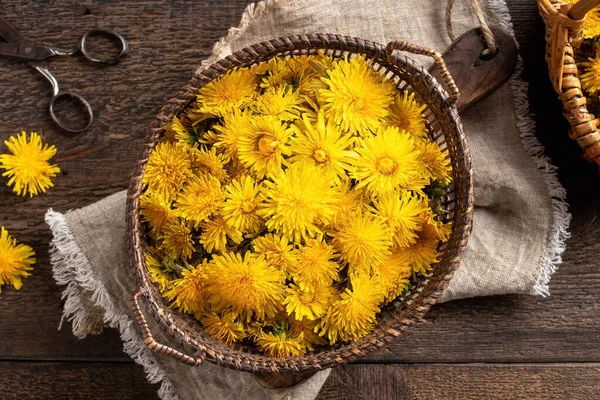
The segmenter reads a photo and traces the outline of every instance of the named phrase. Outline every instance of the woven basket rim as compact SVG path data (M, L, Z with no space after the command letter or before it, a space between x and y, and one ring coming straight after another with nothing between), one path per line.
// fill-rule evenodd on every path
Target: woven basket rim
M465 250L472 224L473 200L473 181L470 152L456 108L447 104L448 95L438 82L421 66L403 54L393 54L388 63L384 45L358 38L335 34L303 34L274 39L249 46L215 63L198 73L163 106L149 128L142 151L132 175L127 197L127 222L130 262L136 279L149 303L149 310L158 324L187 348L214 363L238 370L259 373L278 373L311 372L354 360L382 347L399 336L411 326L421 322L424 315L436 301L447 286L455 271ZM363 54L388 68L406 73L403 79L410 77L426 88L431 101L449 121L447 129L454 141L457 151L453 152L449 149L453 167L453 200L455 206L451 238L457 245L445 248L443 260L448 260L447 264L437 266L433 274L423 277L407 297L402 299L406 315L401 316L398 307L392 308L385 320L379 323L373 332L356 342L345 344L297 357L270 357L262 354L235 349L199 332L190 318L168 307L150 280L144 264L143 251L143 229L139 217L139 196L142 190L141 178L151 150L163 131L163 126L192 102L199 88L233 68L264 61L276 55L289 55L296 52L317 50L332 51L335 58L344 53ZM455 196L457 190L462 191L462 197ZM444 138L451 137L444 132ZM429 294L424 295L424 287Z

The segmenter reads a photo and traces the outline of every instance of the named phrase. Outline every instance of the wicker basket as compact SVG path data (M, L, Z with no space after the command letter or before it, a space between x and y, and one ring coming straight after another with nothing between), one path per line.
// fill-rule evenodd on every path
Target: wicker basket
M546 60L548 65L550 78L554 88L563 104L563 114L571 126L570 137L575 140L584 151L584 157L588 160L600 164L600 134L598 130L600 120L588 112L586 99L582 92L574 52L581 44L583 40L583 24L587 13L593 8L600 5L600 0L581 0L573 5L557 0L538 0L538 6L546 27Z
M387 48L379 44L356 38L330 34L309 34L276 39L251 46L221 60L199 73L163 107L150 127L147 142L133 175L128 194L127 217L131 264L141 289L132 295L132 306L148 347L155 352L170 356L188 365L196 366L205 360L231 368L260 374L279 373L310 373L323 368L335 366L356 359L382 347L399 336L411 326L419 322L445 289L459 263L471 229L473 203L471 159L455 103L459 93L439 53L398 41L389 43ZM152 283L144 263L143 253L145 232L139 217L139 197L143 188L141 180L150 153L157 140L163 133L164 125L194 102L198 89L235 67L247 67L267 60L275 56L315 54L319 49L337 58L347 55L363 54L373 61L375 68L396 81L399 89L408 89L414 92L417 99L427 107L425 115L432 137L449 155L452 167L453 183L448 189L445 201L453 227L449 241L440 247L441 261L427 277L418 277L412 290L403 297L383 308L374 331L357 342L321 348L312 353L297 357L276 358L263 355L246 348L230 347L204 332L202 327L194 318L171 309ZM150 313L162 328L182 345L181 352L158 343L153 338L139 303L139 297L145 298ZM450 96L424 68L395 50L401 50L433 57L450 90Z

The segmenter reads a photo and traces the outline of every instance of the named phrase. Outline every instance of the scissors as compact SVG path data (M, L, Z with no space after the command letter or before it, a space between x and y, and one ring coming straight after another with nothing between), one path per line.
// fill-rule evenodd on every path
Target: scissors
M4 19L0 18L0 56L16 58L32 61L41 61L56 56L69 56L80 52L86 59L92 62L107 64L113 64L128 53L129 47L125 38L119 34L111 30L103 28L98 28L87 31L76 46L72 50L33 44L7 23ZM59 127L69 132L78 133L87 130L93 122L93 111L87 100L78 94L60 90L57 81L47 68L29 64L47 79L52 86L52 95L49 107L50 116ZM62 98L69 98L81 104L86 111L86 125L82 128L69 127L61 121L55 111L57 101ZM120 47L119 55L109 58L96 58L89 53L86 46L89 38L97 35L106 36L116 41Z

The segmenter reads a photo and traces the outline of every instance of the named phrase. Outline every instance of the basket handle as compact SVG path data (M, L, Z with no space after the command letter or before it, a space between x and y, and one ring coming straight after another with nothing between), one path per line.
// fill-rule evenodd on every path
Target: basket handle
M448 105L455 106L460 94L460 92L447 68L446 64L442 56L438 51L412 44L403 40L396 40L388 43L386 47L386 53L388 62L391 62L391 58L393 54L394 50L406 51L407 52L419 55L425 55L433 58L440 75L448 87L450 96L448 100Z
M153 352L171 357L189 366L199 366L205 360L205 353L200 353L199 355L192 357L185 354L172 348L159 343L155 341L151 332L150 331L148 324L139 304L138 298L143 294L142 289L140 289L132 294L131 299L131 306L136 320L141 330L146 346Z
M580 0L572 6L569 11L568 15L573 19L579 20L584 18L589 11L596 7L600 5L600 0Z

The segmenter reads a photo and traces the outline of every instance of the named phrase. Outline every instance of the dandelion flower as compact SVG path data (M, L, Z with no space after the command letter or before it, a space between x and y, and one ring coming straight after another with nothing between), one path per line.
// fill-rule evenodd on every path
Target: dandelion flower
M226 251L228 237L234 243L238 244L242 242L243 239L242 234L238 229L229 225L220 214L200 224L202 232L200 238L200 242L208 253L212 253L216 251L222 252Z
M393 100L394 86L386 80L369 65L364 56L359 56L351 59L337 60L328 72L329 78L321 78L329 87L319 90L319 96L322 100L322 107L327 117L341 127L343 131L358 132L364 136L371 130L376 129L380 124L380 120L388 115L389 106Z
M295 250L293 245L290 245L288 240L280 236L268 233L253 240L252 244L253 244L254 251L264 257L268 265L272 266L279 270L284 272L288 277L290 269L297 261L298 252Z
M238 152L240 161L253 170L260 179L266 174L272 173L281 167L284 155L289 156L291 153L289 149L288 140L292 133L285 123L277 119L270 117L254 117L250 122L250 129L242 136L238 137Z
M378 282L381 287L384 294L384 301L387 303L394 300L396 298L401 294L408 283L408 279L411 275L412 271L408 254L400 250L396 250L386 260L375 268L374 269L374 277Z
M305 346L308 351L313 351L314 349L313 345L321 345L326 344L326 341L321 337L315 333L315 329L318 323L318 320L310 320L306 318L301 320L292 319L289 320L289 329L288 336L291 338L300 340L303 346Z
M333 303L318 327L320 331L319 335L328 337L330 344L333 344L339 341L355 341L367 335L374 327L376 320L376 313L380 311L379 306L381 299L381 289L374 281L363 275L359 276L352 276L351 282L352 284L352 289L346 288L345 292L341 294L341 299Z
M217 154L217 148L212 146L210 150L203 147L201 148L192 148L190 153L191 157L191 166L193 171L197 174L203 174L212 175L220 181L225 181L228 176L224 167L228 162L228 158L220 154Z
M1 175L9 177L8 186L13 186L12 190L19 195L25 196L27 193L31 197L40 193L44 193L49 188L54 186L51 179L61 172L57 165L52 165L48 162L55 154L57 150L54 145L43 144L39 135L35 132L31 132L28 141L26 132L24 131L15 137L13 136L3 142L12 154L4 154L0 155L0 168L6 170Z
M367 271L383 262L391 254L392 236L390 231L383 218L375 216L369 213L356 213L354 218L349 218L346 224L341 229L331 234L335 237L332 242L334 246L339 253L341 259L350 263L351 271L367 269Z
M450 160L446 153L442 152L438 144L427 140L417 140L415 143L415 147L420 153L420 159L427 175L433 180L438 181L443 185L448 185L451 181L451 169Z
M261 350L267 355L275 357L284 357L299 356L305 353L305 346L302 344L303 338L290 338L286 332L281 332L277 334L271 333L261 332L256 336L255 341Z
M171 281L177 278L175 271L171 270L165 266L157 256L151 251L145 251L144 256L145 264L150 274L150 278L153 283L157 284L161 292L164 292L169 289L171 285Z
M391 192L397 189L410 189L414 190L421 189L428 183L428 179L424 179L421 175L421 166L419 158L419 152L415 149L413 141L406 132L399 132L396 128L390 127L380 131L378 135L364 139L355 149L360 156L352 160L355 170L350 173L351 177L358 180L357 188L366 188L371 194L379 194Z
M395 96L394 101L391 105L389 114L386 119L387 123L409 133L414 137L421 138L426 138L428 130L423 116L426 106L418 103L414 98L414 93L406 91L404 91L402 95L398 94Z
M231 158L237 157L238 153L238 141L241 136L247 136L251 129L250 120L252 116L251 110L237 110L237 109L224 115L222 125L214 124L213 128L217 133L217 139L214 144L215 147L224 149L224 154Z
M266 76L263 77L260 86L265 89L276 88L283 86L291 85L294 73L290 68L286 60L276 57L269 60L266 64L267 68Z
M304 102L299 96L299 91L293 91L291 87L280 86L282 87L270 88L257 98L253 106L256 113L265 116L272 117L284 121L292 121L300 116L300 105Z
M584 73L581 74L580 78L583 89L587 91L591 96L599 92L600 92L600 45L596 45L595 49L595 53L594 57L589 57L587 62L582 62L581 64L584 68Z
M353 188L352 185L351 179L347 178L342 181L339 187L341 194L340 198L336 204L337 210L329 226L336 229L344 225L348 218L352 218L356 212L361 212L365 210L367 200L364 191L360 189Z
M226 221L232 226L244 233L251 233L256 232L261 228L262 219L257 215L257 210L261 202L261 198L259 189L255 182L250 176L245 176L240 179L231 181L226 187L225 202L222 209L223 215Z
M191 145L197 142L196 136L185 127L178 116L174 116L170 122L165 125L165 138L170 141L182 142L182 143Z
M185 222L185 221L178 220L165 226L162 237L163 241L161 247L167 255L178 258L180 257L186 259L190 258L194 250L194 242L191 234L191 230Z
M195 175L191 178L175 202L175 210L176 214L190 221L197 227L201 222L205 221L219 210L224 199L224 195L219 180L215 177L205 174L200 176Z
M274 316L282 307L285 291L285 276L282 272L267 264L262 256L247 252L243 257L239 254L226 252L219 256L214 256L207 268L207 284L209 295L209 302L217 312L230 311L234 317L238 317L248 322L254 318L258 320Z
M304 290L297 285L291 284L286 291L286 297L284 301L287 314L299 320L305 318L312 320L319 318L325 314L330 304L334 291L330 286L326 285L317 287L312 290Z
M410 261L410 264L414 273L419 273L425 276L432 268L432 264L438 262L438 258L437 248L439 243L439 239L424 239L424 238L417 241L417 242L410 246L401 250L401 251L405 252Z
M142 183L148 186L146 191L158 195L166 201L170 201L176 198L181 188L186 182L192 174L191 167L191 161L186 147L181 145L167 142L157 144L150 155L146 168L142 178Z
M311 240L299 249L297 262L293 264L290 271L292 276L301 289L305 291L316 291L318 288L330 286L334 280L338 278L339 265L334 261L335 255L333 247L323 241Z
M305 161L325 170L326 172L335 176L337 181L340 181L340 177L346 177L346 170L350 170L349 160L357 155L350 150L353 144L354 140L351 134L347 134L343 135L335 124L330 120L326 125L324 113L320 111L315 126L305 114L303 116L303 123L291 127L295 133L291 140L291 147L292 157L288 160L291 162L298 162Z
M258 213L266 222L268 230L280 232L284 238L298 243L302 239L313 238L322 233L320 226L328 224L331 220L336 211L335 203L339 200L339 190L331 184L332 180L319 169L311 165L297 163L292 165L288 169L275 171L269 181L264 181L263 193L265 200Z
M34 250L29 246L22 244L17 244L16 239L10 236L4 227L0 227L0 292L3 285L11 285L18 291L22 286L22 278L30 276L33 269L32 265L36 262Z
M448 240L450 236L452 228L452 223L445 223L442 221L434 219L437 217L430 209L426 212L421 214L420 218L421 220L420 236L427 240L434 239L444 242Z
M140 196L140 214L145 222L146 222L150 225L152 232L159 234L162 229L167 225L171 223L175 220L176 216L174 212L171 208L171 202L166 200L159 195L147 192Z
M256 81L253 74L246 69L235 69L217 79L210 82L201 88L197 97L198 107L204 111L215 115L222 116L231 111L242 108L252 101L255 95Z
M418 236L416 232L419 230L421 221L420 214L427 210L427 203L420 198L412 195L408 191L402 194L394 193L383 194L372 201L376 210L376 214L385 219L386 223L393 235L393 241L395 246L400 247L406 247L416 242Z
M206 292L205 287L206 283L206 262L195 267L190 265L187 269L183 269L181 278L172 281L170 289L164 293L164 296L171 301L176 308L185 313L192 314L199 318L204 311L206 306Z
M244 328L242 323L235 320L235 318L230 314L226 313L222 315L213 312L204 316L201 321L202 321L205 331L230 346L235 342L242 340L245 336Z

